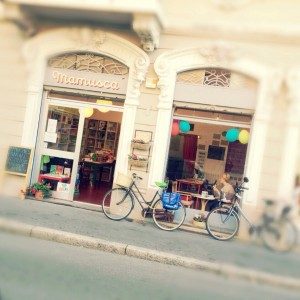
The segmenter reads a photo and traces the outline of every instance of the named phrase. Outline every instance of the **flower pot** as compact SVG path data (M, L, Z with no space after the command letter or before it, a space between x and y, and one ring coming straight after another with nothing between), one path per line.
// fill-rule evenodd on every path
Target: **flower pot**
M42 191L36 191L35 195L35 199L40 200L42 200L44 197L44 195Z
M132 147L139 150L143 150L145 151L149 150L150 146L150 145L149 141L148 143L141 143L132 141Z

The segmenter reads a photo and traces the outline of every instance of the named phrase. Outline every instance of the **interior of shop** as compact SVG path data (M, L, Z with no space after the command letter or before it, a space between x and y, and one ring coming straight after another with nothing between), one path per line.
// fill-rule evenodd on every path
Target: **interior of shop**
M208 111L201 111L186 109L176 109L173 120L166 176L172 181L172 190L181 194L182 203L187 207L187 222L196 226L198 222L195 222L194 217L203 214L208 210L210 201L215 199L215 194L211 186L216 182L217 188L221 189L219 179L225 172L230 174L230 184L234 186L238 182L242 180L244 173L247 155L247 147L250 135L251 116L239 114L220 113Z
M111 189L114 176L114 172L120 131L120 127L122 119L122 113L110 111L105 113L95 110L92 116L85 119L83 135L82 139L78 172L79 176L76 184L74 200L96 204L100 204L103 197L106 192Z
M50 105L49 108L44 140L44 146L49 149L67 152L72 152L75 156L79 155L78 165L75 183L74 200L96 204L101 204L101 200L103 196L112 186L119 139L121 120L122 122L122 112L111 111L106 107L100 107L97 109L85 108L82 113L85 115L84 126L81 137L78 130L80 114L78 109ZM40 171L38 181L51 185L52 197L60 199L69 199L70 195L70 185L72 180L73 160L49 155L42 155ZM81 139L80 153L76 153L75 150L77 139Z

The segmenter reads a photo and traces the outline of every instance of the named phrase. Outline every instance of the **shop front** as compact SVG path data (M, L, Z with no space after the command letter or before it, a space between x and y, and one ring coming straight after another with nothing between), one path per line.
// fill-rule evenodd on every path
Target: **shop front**
M134 132L135 115L138 104L138 98L137 85L142 81L144 68L147 64L147 59L144 53L133 45L129 45L136 51L126 51L122 54L133 56L124 63L125 59L121 57L117 59L110 57L108 53L95 53L95 48L91 47L90 51L75 50L59 54L63 49L52 50L52 56L45 55L46 64L42 78L37 80L42 83L41 90L36 89L36 93L29 93L29 103L26 114L23 138L23 145L34 146L35 150L33 166L31 174L31 183L42 182L51 186L52 197L61 200L78 201L100 205L104 194L112 187L116 173L127 173L128 155L125 149L129 149ZM52 34L47 34L42 38L49 39ZM29 127L37 132L28 132ZM32 115L37 115L38 118L32 119ZM30 41L33 44L41 41ZM115 57L113 52L109 54ZM64 43L68 42L67 38Z
M268 81L272 70L237 57L233 58L229 50L225 51L223 45L206 44L202 49L173 50L158 57L155 63L155 68L159 78L159 85L161 92L159 99L157 124L153 152L153 157L160 158L152 162L150 173L150 184L167 176L173 181L172 189L182 194L183 198L188 209L186 223L192 226L194 217L202 213L209 211L211 199L203 196L204 180L212 184L225 173L230 174L230 184L233 185L241 181L244 176L250 177L249 191L245 193L243 203L247 211L256 210L260 202L259 193L259 185L267 131L271 114L272 88ZM203 178L196 178L195 165L203 171ZM162 158L163 148L170 150Z
M178 73L174 99L172 125L168 159L167 164L166 175L172 182L172 191L180 193L182 199L187 208L186 224L197 226L201 225L197 220L205 217L217 200L215 196L217 192L212 189L215 183L217 188L221 189L219 181L225 172L230 176L229 184L233 185L241 183L243 179L247 156L248 143L251 135L251 124L254 111L251 106L255 99L255 83L248 78L227 70L217 69L200 69ZM239 99L243 99L246 104L239 104Z

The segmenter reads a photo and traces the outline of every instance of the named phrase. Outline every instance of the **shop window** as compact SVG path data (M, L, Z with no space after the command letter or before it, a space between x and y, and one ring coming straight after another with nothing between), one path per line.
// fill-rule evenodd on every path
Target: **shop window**
M205 72L203 83L203 85L219 86L224 87L228 87L230 86L230 82L231 72L227 70L221 69L206 69Z
M59 150L64 151L70 152L74 152L77 138L78 131L79 117L79 113L78 109L63 107L53 106L49 106L47 123L44 138L45 147L49 149Z

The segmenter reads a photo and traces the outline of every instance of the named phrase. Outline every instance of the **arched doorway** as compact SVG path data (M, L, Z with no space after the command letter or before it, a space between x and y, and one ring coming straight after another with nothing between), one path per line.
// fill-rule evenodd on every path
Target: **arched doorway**
M251 139L251 126L254 113L257 94L257 82L247 76L226 69L214 68L206 68L181 72L177 74L173 105L172 124L166 169L166 177L173 181L173 190L181 194L182 199L187 199L187 208L186 225L196 226L192 219L200 213L204 216L215 203L208 200L206 202L199 196L205 188L209 194L213 198L213 191L205 187L204 179L211 184L218 181L224 172L230 174L230 183L234 184L242 182L246 165L249 135ZM203 225L201 222L198 226Z
M114 175L115 165L118 160L118 146L120 134L122 127L122 118L126 92L129 71L128 67L116 60L106 56L81 52L79 53L69 53L53 57L48 62L44 82L42 106L40 117L38 140L36 145L36 149L32 181L50 183L52 191L52 196L56 198L72 200L75 191L75 200L97 204L103 196L112 186Z
M155 63L155 69L159 79L159 86L161 90L159 98L157 124L155 134L155 140L153 150L153 157L160 158L169 146L169 138L171 130L171 123L173 112L174 97L176 89L176 78L179 73L190 70L207 69L221 69L246 75L257 82L257 93L254 105L254 113L251 125L251 139L249 144L245 174L251 178L251 189L245 195L245 202L255 206L258 198L258 193L261 170L262 163L268 124L270 117L273 98L277 91L279 84L280 77L275 75L277 71L258 63L253 60L245 59L233 49L223 44L208 43L199 48L169 51L158 57ZM167 154L162 159L153 159L150 170L150 185L152 185L155 181L164 177L167 163ZM274 83L274 78L278 79Z
M78 132L82 135L84 128L84 120L79 113L80 109L99 109L98 100L102 101L101 107L116 112L122 110L122 117L117 147L123 151L118 151L115 172L127 173L128 160L127 155L130 149L130 142L132 138L136 112L139 101L139 87L144 78L149 62L148 56L136 46L131 43L112 34L87 28L62 28L42 33L28 41L24 51L30 73L29 80L28 96L22 141L23 146L35 147L39 125L39 117L45 96L51 99L55 90L53 106L63 106L65 98L61 99L61 93L69 94L67 98L70 104L68 108L75 116L79 117ZM125 83L117 82L106 76L121 76L126 77ZM45 86L52 87L54 80L63 86L59 88L45 90ZM76 141L76 151L80 153L81 136ZM74 190L76 175L74 167L71 183ZM105 102L112 91L115 97L114 101ZM33 176L36 178L39 163L35 162ZM52 73L52 69L57 67L65 72ZM73 190L71 189L67 198L72 200ZM43 130L49 126L44 118ZM92 79L88 74L81 76L84 72L93 73ZM123 89L121 98L118 89L121 85ZM77 77L73 76L72 72L79 72ZM89 91L84 93L82 88ZM51 82L45 82L46 78ZM74 89L76 96L74 100ZM48 78L52 74L51 80ZM39 142L43 142L40 137ZM81 125L81 133L79 129Z

